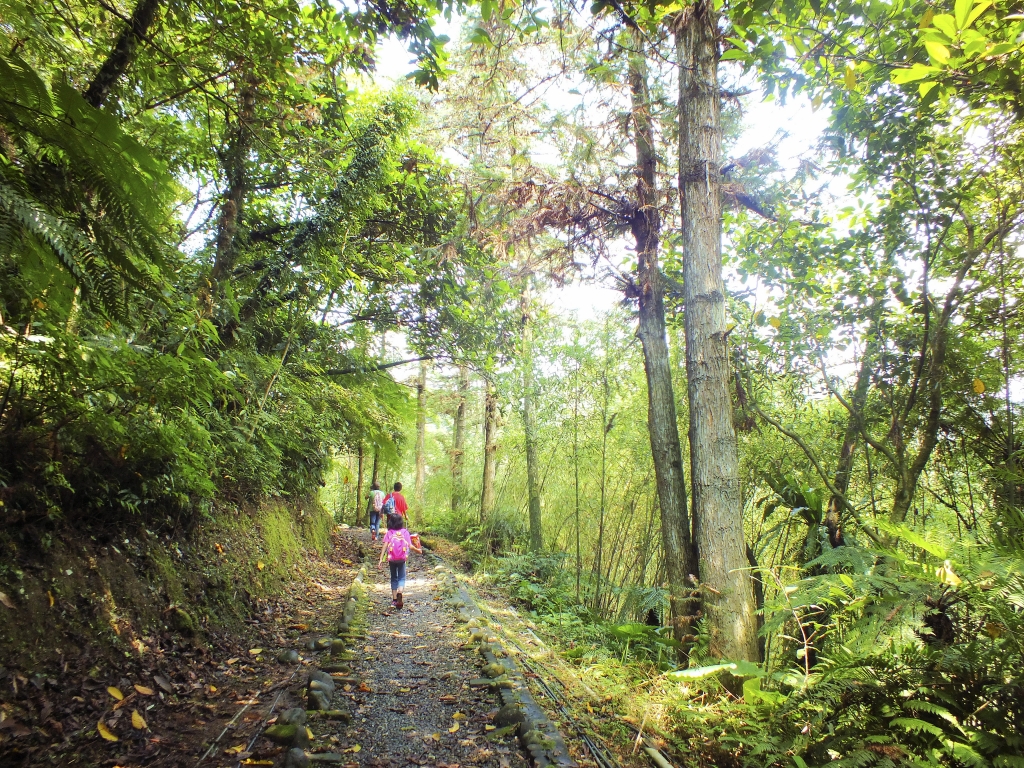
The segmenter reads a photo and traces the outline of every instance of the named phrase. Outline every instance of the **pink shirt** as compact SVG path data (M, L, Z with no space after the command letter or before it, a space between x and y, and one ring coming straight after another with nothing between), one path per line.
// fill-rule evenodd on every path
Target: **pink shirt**
M387 530L383 538L382 544L388 554L388 558L389 562L406 560L408 555L412 550L412 545L410 533L406 528L395 530ZM406 545L405 549L406 557L393 557L392 554L394 548L396 556L401 550L401 546L396 544L393 549L391 545L395 539L403 539Z

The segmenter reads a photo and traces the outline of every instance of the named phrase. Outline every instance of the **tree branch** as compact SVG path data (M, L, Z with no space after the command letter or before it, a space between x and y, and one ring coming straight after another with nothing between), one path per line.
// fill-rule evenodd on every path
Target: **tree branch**
M351 375L353 374L377 372L403 365L416 362L434 360L435 356L422 356L410 359L387 363L382 363L343 369L329 369L324 371L319 375L332 376Z

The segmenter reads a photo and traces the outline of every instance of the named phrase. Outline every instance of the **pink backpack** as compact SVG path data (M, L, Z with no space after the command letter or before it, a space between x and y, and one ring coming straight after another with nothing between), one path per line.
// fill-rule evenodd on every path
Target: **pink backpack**
M388 559L392 562L403 561L407 560L410 547L408 540L402 535L403 531L389 531L392 536L389 546L388 553Z

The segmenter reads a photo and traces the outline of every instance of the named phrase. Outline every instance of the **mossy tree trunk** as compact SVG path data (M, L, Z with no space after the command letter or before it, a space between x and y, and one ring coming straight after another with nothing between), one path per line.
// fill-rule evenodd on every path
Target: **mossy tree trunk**
M675 400L672 382L665 316L663 288L659 272L660 218L657 202L657 159L651 117L646 65L640 34L633 37L639 50L629 58L629 76L632 100L632 125L637 157L636 209L631 226L637 249L638 336L642 344L648 392L648 426L661 514L661 527L669 591L673 637L683 643L692 637L692 622L697 607L692 598L691 577L696 577L697 565L692 544Z
M759 657L754 597L746 555L736 433L733 421L726 319L726 302L721 261L722 211L720 165L722 134L718 74L718 16L711 1L701 0L680 14L676 36L679 70L679 180L684 258L685 328L694 524L704 605L710 628L710 653L713 658L756 661Z

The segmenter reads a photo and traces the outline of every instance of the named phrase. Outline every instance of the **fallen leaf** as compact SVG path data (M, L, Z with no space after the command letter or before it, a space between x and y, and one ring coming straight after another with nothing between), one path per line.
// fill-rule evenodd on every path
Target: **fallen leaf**
M489 724L485 724L484 727L485 731L491 731L496 729L496 726Z
M401 687L403 688L399 688L399 692L405 693L410 692L411 689L407 687Z
M220 544L215 542L214 547L217 552L221 554L224 552L224 547Z
M460 729L460 725L457 721L453 723L452 727L448 728L449 733L455 733Z
M55 599L52 593L53 592L49 590L48 589L47 594L49 601L49 605L51 608L54 607L55 601Z
M238 663L240 659L236 657L227 660L225 663L230 666L231 665Z
M425 636L424 633L418 632L416 633L416 637L423 637Z
M371 687L365 682L361 682L358 687L357 690L361 692L372 692Z
M419 646L414 646L414 649L425 649L429 647L428 645L417 645Z
M124 700L124 694L117 687L111 686L107 688L107 692L115 699L119 701Z
M243 759L240 764L247 765L271 766L274 764L273 760L253 759Z
M17 609L15 605L11 600L6 593L0 591L0 604L4 605L7 608L12 610Z
M138 730L145 730L149 728L144 718L139 714L137 710L132 710L131 718L133 727Z
M351 684L345 684L343 687L343 691L346 692L350 692L353 688Z
M440 733L433 733L435 734L431 734L424 737L424 740L433 740L439 742L440 740Z
M439 701L444 702L454 702L458 699L453 695L444 695L439 697Z
M355 744L350 747L342 751L344 752L349 753L358 753L361 749L361 745L357 744Z
M309 727L306 727L306 734L310 741L312 741L315 739L315 735Z
M99 734L103 739L114 742L120 741L118 737L112 733L102 720L97 723L97 730Z
M456 711L458 712L453 713L452 718L455 720L465 720L468 716L461 712Z
M259 655L263 652L263 648L255 648L249 650L249 654L255 656Z
M288 629L293 629L301 631L305 631L309 629L309 625L304 623L297 623L295 624L289 625Z
M236 755L240 753L245 751L245 744L241 744L233 747L228 748L224 750L224 753L230 755L234 754Z
M265 567L265 564L261 561L257 561L257 566L258 570L262 571Z
M155 694L154 690L145 686L135 684L137 685L133 686L139 694L147 696L151 696Z
M153 679L159 687L167 693L172 694L175 692L169 681L164 677L160 675L154 675Z
M341 562L342 562L348 565L353 565L353 561L349 559L345 558L341 558Z

